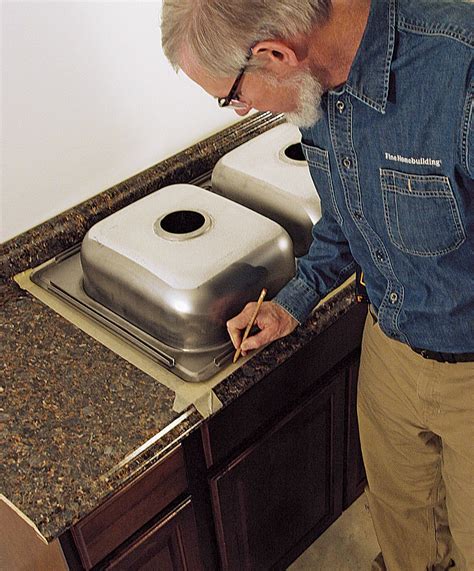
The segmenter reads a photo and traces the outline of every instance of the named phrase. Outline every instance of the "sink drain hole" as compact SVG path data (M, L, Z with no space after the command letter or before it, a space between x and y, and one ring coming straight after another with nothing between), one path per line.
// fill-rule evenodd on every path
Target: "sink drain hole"
M160 221L160 225L163 230L171 234L186 234L197 231L204 226L206 220L203 214L195 211L185 210L177 211L168 214Z
M179 210L164 215L155 222L154 227L155 234L168 240L175 241L181 241L191 239L201 235L211 228L212 222L211 218L207 213L194 210Z

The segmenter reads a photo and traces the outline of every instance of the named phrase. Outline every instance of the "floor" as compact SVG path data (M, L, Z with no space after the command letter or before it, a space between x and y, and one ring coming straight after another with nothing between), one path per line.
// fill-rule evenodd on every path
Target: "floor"
M363 495L350 506L334 524L327 529L325 533L321 536L289 567L287 571L370 571L371 563L378 553L379 549L364 494Z

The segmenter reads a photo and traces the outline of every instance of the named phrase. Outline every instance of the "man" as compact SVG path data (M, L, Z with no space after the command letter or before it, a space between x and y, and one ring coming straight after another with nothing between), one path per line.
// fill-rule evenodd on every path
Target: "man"
M308 254L299 260L296 277L270 302L264 302L256 321L261 331L241 344L244 353L290 333L305 320L318 301L361 266L371 304L364 335L358 398L360 433L367 475L369 506L382 552L373 567L398 571L457 568L474 570L474 219L473 212L474 190L474 4L457 0L164 0L162 26L164 51L171 62L225 106L233 106L240 116L253 109L284 113L301 128L303 147L324 211L313 231L314 240ZM254 305L250 304L228 324L229 334L237 348Z

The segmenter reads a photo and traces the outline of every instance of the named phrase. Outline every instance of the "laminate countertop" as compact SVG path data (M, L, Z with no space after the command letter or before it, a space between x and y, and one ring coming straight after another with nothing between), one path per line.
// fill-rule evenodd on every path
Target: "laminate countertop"
M173 410L174 392L114 353L20 288L12 279L13 274L44 261L71 245L70 241L77 236L77 220L80 216L81 234L95 221L98 201L69 211L62 219L11 241L2 252L3 280L1 287L3 369L0 390L0 434L2 442L0 469L1 493L32 521L47 540L52 541L131 480L178 445L193 430L206 421L192 405L179 414ZM319 305L309 320L291 335L272 344L246 362L216 386L214 392L225 408L348 311L354 302L353 286L349 285ZM265 116L245 122L247 138L273 125L274 119ZM175 176L174 182L185 182L184 172ZM164 182L153 172L158 189ZM114 209L102 208L102 216L110 214ZM110 207L110 195L106 194L103 199ZM83 215L86 208L94 212L88 217Z

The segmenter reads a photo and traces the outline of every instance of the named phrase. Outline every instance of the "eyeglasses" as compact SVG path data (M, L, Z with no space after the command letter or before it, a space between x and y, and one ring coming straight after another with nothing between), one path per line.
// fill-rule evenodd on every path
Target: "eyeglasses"
M251 58L253 54L252 48L250 48L247 57L245 65L241 69L229 92L229 93L226 97L218 98L218 104L220 108L230 107L234 109L242 109L248 106L242 102L241 102L239 98L238 91L244 75L248 67Z

